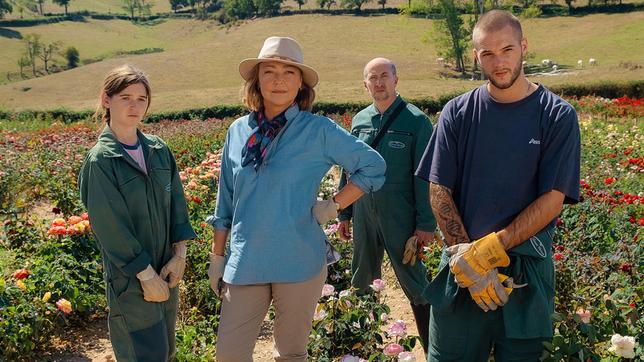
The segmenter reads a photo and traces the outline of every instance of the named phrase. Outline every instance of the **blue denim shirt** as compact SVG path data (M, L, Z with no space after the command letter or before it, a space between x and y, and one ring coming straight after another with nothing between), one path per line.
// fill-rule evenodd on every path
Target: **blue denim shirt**
M351 181L366 193L376 191L383 185L386 166L381 156L367 145L350 134L330 119L301 110L295 105L286 111L287 124L272 142L258 171L254 170L253 165L241 166L242 152L247 140L258 129L254 112L238 119L229 128L224 146L215 213L206 219L217 230L231 230L224 279L227 283L243 285L265 283L301 282L314 277L325 264L325 234L313 215L312 211L322 178L335 163L351 173Z

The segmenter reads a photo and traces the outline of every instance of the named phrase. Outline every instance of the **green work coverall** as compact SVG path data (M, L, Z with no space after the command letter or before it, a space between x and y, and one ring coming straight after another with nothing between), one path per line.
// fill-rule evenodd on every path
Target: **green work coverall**
M340 221L353 219L353 229L354 251L352 263L352 285L362 291L366 290L373 280L381 277L381 264L386 249L395 273L407 297L413 305L423 305L428 303L427 290L428 282L426 269L421 262L416 262L415 266L401 264L406 241L413 235L416 229L433 233L436 227L436 222L430 207L428 195L428 182L414 176L414 172L421 159L432 132L432 126L427 116L415 106L407 104L387 130L386 134L375 148L385 160L387 165L385 185L378 191L363 196L350 208L342 210L339 216ZM393 104L381 115L373 104L358 113L352 120L352 134L368 144L372 142L379 130L403 99L398 95ZM347 183L347 175L343 172L340 184L340 189Z
M151 265L158 273L173 255L172 243L184 240L192 239L196 236L189 222L185 198L174 158L165 143L157 137L137 132L143 151L147 169L147 175L125 151L110 128L106 126L95 145L89 152L83 164L79 178L81 199L88 211L92 228L101 250L105 272L106 290L109 312L108 322L110 338L117 361L165 361L175 359L175 326L178 303L178 288L170 289L170 299L161 303L148 302L144 300L141 284L135 275Z

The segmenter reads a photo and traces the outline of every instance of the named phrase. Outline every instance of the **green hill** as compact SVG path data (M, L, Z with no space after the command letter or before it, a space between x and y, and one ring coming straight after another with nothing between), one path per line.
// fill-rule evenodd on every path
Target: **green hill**
M0 62L0 74L18 71L17 62L23 46L19 38L31 33L39 33L45 41L60 41L78 48L82 59L100 57L117 52L156 47L165 49L160 53L114 58L43 77L0 85L0 107L8 109L48 109L62 107L81 109L94 108L101 80L109 69L125 62L132 62L150 74L153 85L152 111L173 110L238 102L241 83L236 67L243 58L256 56L263 39L271 35L289 35L299 40L304 49L305 61L320 71L321 81L317 89L319 100L367 100L361 81L361 71L365 62L376 56L387 56L397 62L401 79L399 88L404 97L417 98L470 89L478 83L451 77L443 78L440 73L452 74L436 62L436 52L432 42L422 42L431 28L431 20L407 18L392 15L367 17L349 16L299 15L253 20L236 27L226 28L210 22L174 19L153 26L137 25L121 20L106 21L66 22L32 27L0 28L0 49L4 50ZM563 67L573 68L567 75L537 77L536 81L546 84L581 83L602 80L621 80L644 79L644 52L644 12L626 14L598 15L523 20L533 64L545 58L554 59ZM575 70L578 58L584 60L585 69ZM588 67L588 58L597 58L598 66Z

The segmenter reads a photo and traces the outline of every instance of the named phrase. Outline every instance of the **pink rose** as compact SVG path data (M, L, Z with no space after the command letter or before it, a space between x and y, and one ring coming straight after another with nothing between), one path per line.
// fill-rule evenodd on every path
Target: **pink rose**
M578 310L577 308L576 314L580 317L582 322L586 324L590 323L591 315L592 315L590 311L583 308L579 308Z
M322 297L330 296L334 294L335 290L334 286L329 284L324 284L324 285L322 289L321 296Z
M386 345L383 352L387 356L396 356L405 350L403 348L400 344L396 343L391 343L387 345Z
M380 292L384 290L385 288L385 283L383 280L379 279L375 279L370 286L375 292Z
M407 334L407 328L405 322L402 320L397 320L391 325L389 327L387 331L390 337L405 337Z
M406 351L399 354L398 355L398 362L414 362L417 360L416 359L415 355L411 352Z

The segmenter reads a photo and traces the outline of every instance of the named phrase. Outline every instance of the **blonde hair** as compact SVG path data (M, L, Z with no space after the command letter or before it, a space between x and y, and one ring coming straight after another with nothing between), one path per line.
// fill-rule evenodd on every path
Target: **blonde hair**
M249 110L257 112L263 111L263 99L259 85L259 64L253 68L251 76L245 83L241 90L241 98L242 102ZM307 111L311 111L315 96L315 90L303 81L302 85L295 98L295 101L301 110Z
M151 102L151 90L149 80L146 74L139 69L129 64L125 64L111 70L107 75L104 81L99 98L99 103L93 118L110 124L110 115L109 108L104 107L102 99L103 94L111 97L119 93L132 84L142 84L145 88L147 95L147 99L148 103L146 109L146 114Z

